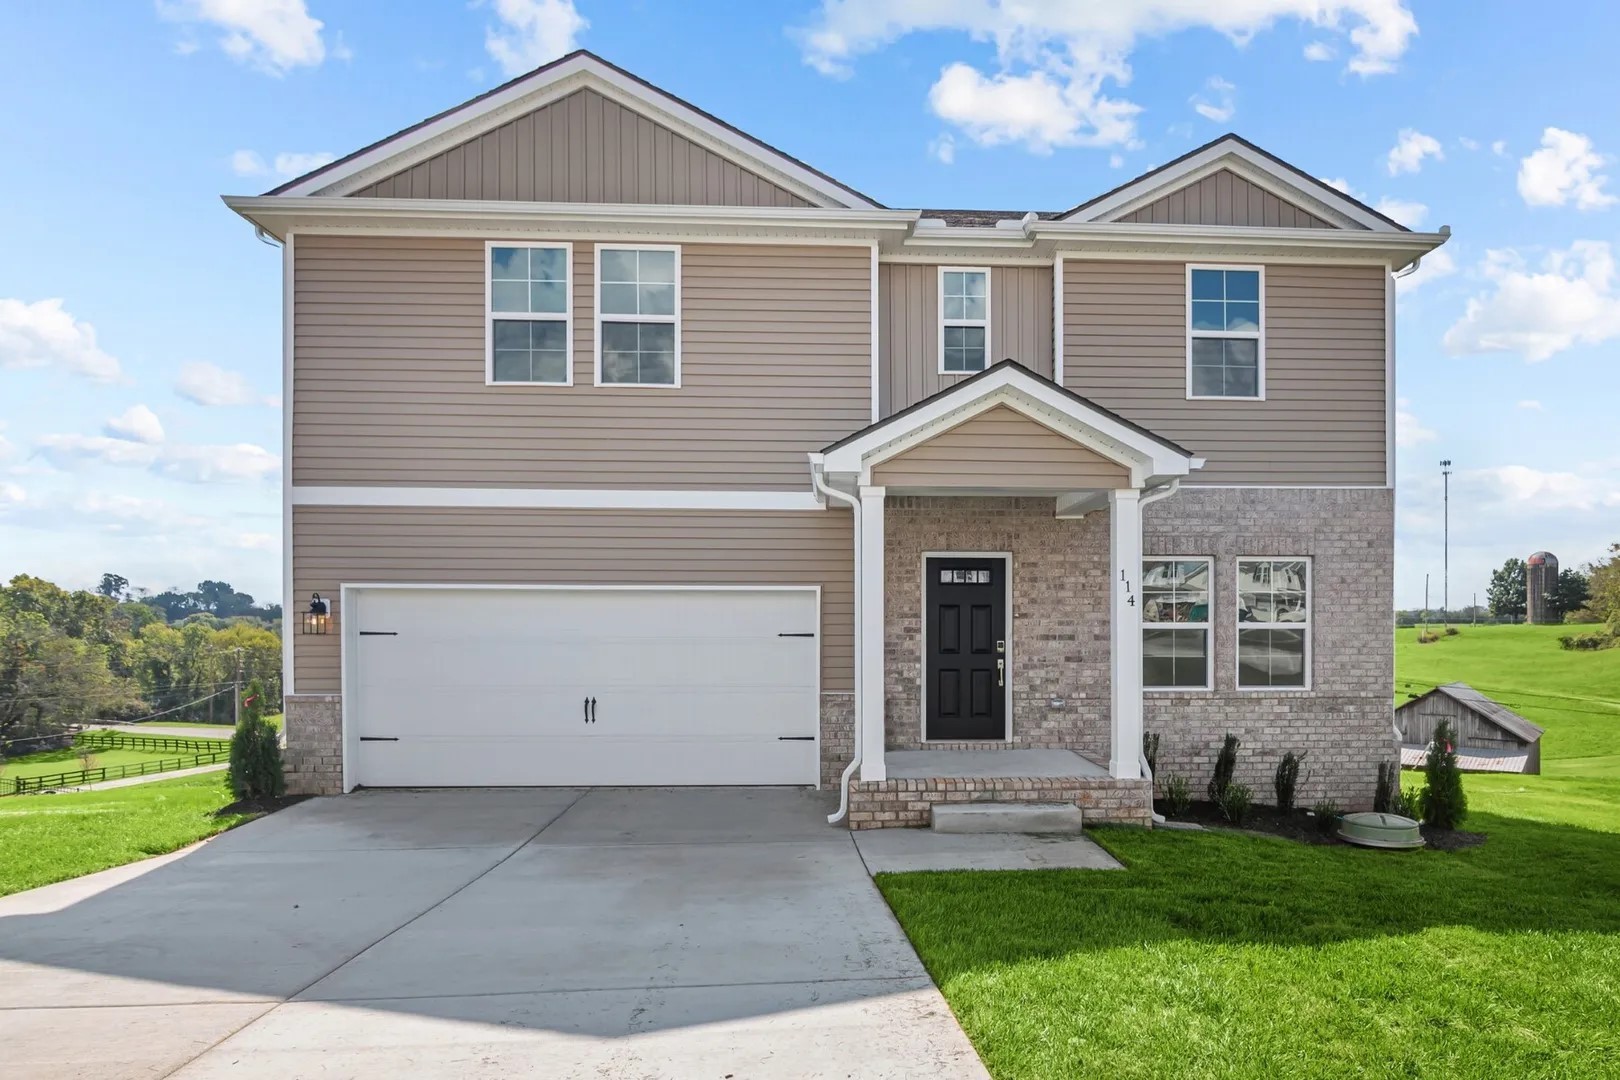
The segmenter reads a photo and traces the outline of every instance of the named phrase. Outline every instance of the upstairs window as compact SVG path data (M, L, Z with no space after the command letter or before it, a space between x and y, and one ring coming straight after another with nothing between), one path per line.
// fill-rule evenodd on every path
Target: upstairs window
M942 267L940 271L940 309L941 315L940 374L974 373L985 370L988 365L990 329L990 273L988 269Z
M1255 267L1188 266L1188 398L1247 399L1264 399L1264 290L1263 269Z
M1237 564L1237 685L1239 689L1306 689L1310 686L1311 638L1310 559L1304 558L1238 559Z
M680 386L680 248L669 246L631 246L602 244L597 246L597 385L676 387Z
M1209 689L1211 672L1209 643L1211 580L1211 560L1203 558L1183 559L1146 559L1142 569L1143 685L1149 689Z
M571 385L571 246L567 244L522 245L493 243L487 244L486 383L493 384Z

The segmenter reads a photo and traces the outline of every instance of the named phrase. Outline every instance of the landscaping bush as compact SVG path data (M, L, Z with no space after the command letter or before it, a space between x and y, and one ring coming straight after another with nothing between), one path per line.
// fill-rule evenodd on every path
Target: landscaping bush
M1160 737L1159 733L1143 732L1143 754L1147 762L1151 778L1156 784L1158 773L1158 760L1160 745Z
M1215 763L1214 774L1207 787L1207 793L1210 801L1218 804L1222 802L1222 797L1231 783L1235 768L1240 741L1236 735L1227 733Z
M1432 643L1440 639L1440 634L1429 631L1420 631L1417 640L1420 644L1425 644Z
M1178 774L1170 774L1164 782L1165 800L1168 816L1180 818L1188 815L1193 801L1190 784L1187 778Z
M1343 812L1335 801L1329 799L1317 802L1313 810L1317 831L1324 836L1330 836L1335 832Z
M1392 812L1391 807L1394 794L1399 792L1399 768L1395 763L1387 761L1379 763L1373 805L1374 812Z
M1295 791L1299 776L1300 767L1306 755L1289 751L1284 754L1276 770L1274 777L1274 786L1277 810L1283 814L1291 813L1295 805Z
M1611 630L1604 628L1596 630L1564 635L1558 639L1562 648L1567 650L1594 651L1615 647L1620 641Z
M241 719L232 737L227 775L229 786L238 800L259 800L281 796L286 791L278 733L266 719L264 711L265 695L262 684L254 679L243 692Z
M1242 825L1248 814L1252 803L1252 791L1248 786L1240 783L1232 783L1227 786L1218 802L1219 808L1230 823L1236 826Z
M1445 636L1456 636L1460 634L1460 630L1455 627L1447 627L1445 630Z
M1418 800L1423 822L1435 828L1450 830L1455 828L1466 817L1467 805L1456 751L1457 733L1451 720L1443 719L1436 723L1433 739L1426 758L1424 788Z
M1396 776L1388 805L1388 812L1392 814L1407 817L1412 816L1411 809L1399 780L1399 768L1393 770Z

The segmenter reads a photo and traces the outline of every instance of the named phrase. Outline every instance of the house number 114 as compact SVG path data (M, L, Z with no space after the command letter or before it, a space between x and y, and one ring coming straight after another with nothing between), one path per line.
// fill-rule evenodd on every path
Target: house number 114
M1127 577L1126 571L1122 569L1120 572L1120 579L1126 595L1126 602L1128 606L1135 606L1135 600L1131 583Z

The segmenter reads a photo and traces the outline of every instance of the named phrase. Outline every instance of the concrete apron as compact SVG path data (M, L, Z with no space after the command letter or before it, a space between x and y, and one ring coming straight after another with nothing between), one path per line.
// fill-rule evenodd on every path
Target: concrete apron
M784 789L507 790L366 793L307 802L219 837L188 854L0 899L0 1015L8 1064L34 1079L73 1076L519 1076L524 1075L985 1077L984 1069L874 887L847 832L825 826L822 796Z

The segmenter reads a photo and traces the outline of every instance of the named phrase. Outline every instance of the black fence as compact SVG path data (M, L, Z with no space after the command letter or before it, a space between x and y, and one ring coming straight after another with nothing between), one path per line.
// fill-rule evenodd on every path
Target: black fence
M137 735L115 731L93 730L80 732L76 738L75 745L94 750L126 749L166 753L197 754L206 753L228 747L229 739L214 737L157 736Z
M34 776L12 777L0 776L0 796L17 795L174 771L215 764L229 760L229 740L217 738L197 738L132 735L120 732L100 731L80 732L74 742L76 747L87 752L122 749L176 754L176 757L155 759L125 765L84 768Z

